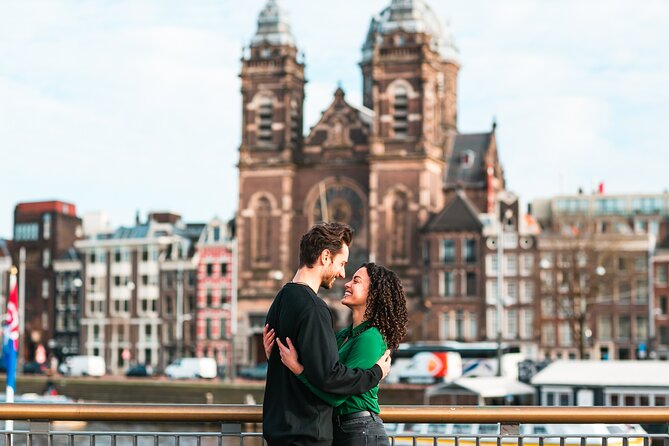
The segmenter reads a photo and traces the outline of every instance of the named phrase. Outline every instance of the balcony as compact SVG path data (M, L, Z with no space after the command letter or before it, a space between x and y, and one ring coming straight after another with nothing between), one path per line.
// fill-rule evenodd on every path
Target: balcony
M669 420L669 407L532 407L510 406L499 407L453 406L383 406L381 415L388 427L406 427L401 433L389 429L392 445L454 445L499 446L503 445L616 446L649 446L669 443L667 424ZM0 404L0 418L7 421L4 429L0 430L0 445L60 446L92 445L213 446L236 445L262 445L261 434L262 407L258 405L141 405L115 404ZM649 434L630 425L639 423L661 425L663 434ZM564 429L549 429L557 425L563 425ZM464 426L477 426L476 430L469 430Z

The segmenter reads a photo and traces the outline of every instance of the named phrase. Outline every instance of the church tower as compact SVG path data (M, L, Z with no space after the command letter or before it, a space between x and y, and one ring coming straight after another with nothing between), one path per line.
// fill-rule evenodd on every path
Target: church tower
M242 104L242 141L239 150L239 206L236 218L237 230L239 277L239 313L249 320L242 320L240 326L252 331L247 336L258 335L257 331L262 329L265 313L274 295L296 266L286 245L291 240L293 208L290 198L293 192L296 169L296 156L302 144L303 109L305 80L304 69L286 14L279 0L268 0L258 19L257 30L242 58L241 82ZM250 352L253 358L257 352Z
M410 295L420 290L420 229L426 222L430 213L441 209L445 203L442 188L451 146L456 130L456 90L459 65L458 52L447 29L424 0L392 0L390 5L372 20L363 49L363 56L360 65L363 77L363 104L374 111L374 131L370 143L370 225L372 245L369 251L378 262L389 265L400 274Z

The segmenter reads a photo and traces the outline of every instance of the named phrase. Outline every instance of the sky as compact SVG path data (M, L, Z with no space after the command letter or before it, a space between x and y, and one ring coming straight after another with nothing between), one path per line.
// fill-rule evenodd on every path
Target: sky
M97 211L108 212L113 226L132 225L138 211L143 218L151 210L172 210L188 221L207 221L215 216L232 219L237 205L238 183L237 163L241 129L240 56L256 30L256 19L266 0L89 0L0 1L0 238L11 238L14 206L23 201L58 199L76 204L80 215ZM453 34L462 64L458 84L458 128L463 133L488 131L496 119L499 152L509 188L527 202L535 198L592 189L602 180L608 193L660 193L667 189L669 96L669 2L662 0L504 0L427 0ZM361 105L360 51L372 16L390 4L390 0L284 0L298 47L306 56L305 134L332 100L333 91L341 84L350 103Z

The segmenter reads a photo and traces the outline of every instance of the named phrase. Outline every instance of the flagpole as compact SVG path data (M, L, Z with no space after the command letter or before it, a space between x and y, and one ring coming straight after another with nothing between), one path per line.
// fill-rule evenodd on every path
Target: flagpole
M3 353L6 363L6 403L14 403L14 398L15 388L17 352L14 332L16 328L17 318L16 306L17 302L17 268L12 266L9 279L9 298L7 304L7 318L4 325L3 346ZM5 430L11 434L13 430L14 426L13 420L6 420L5 425Z
M25 335L25 297L26 251L25 247L21 247L19 253L19 285L18 296L19 300L18 304L19 316L19 344L17 362L17 374L22 370L22 368L24 357L24 350L25 341L22 339Z

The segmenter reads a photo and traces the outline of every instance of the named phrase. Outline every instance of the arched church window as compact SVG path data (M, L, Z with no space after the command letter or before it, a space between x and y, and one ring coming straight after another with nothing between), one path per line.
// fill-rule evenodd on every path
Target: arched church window
M268 97L264 97L259 101L258 114L258 141L267 143L272 142L273 136L272 132L273 110L272 100Z
M255 241L253 248L254 258L255 262L261 263L270 262L271 226L270 218L271 216L271 205L269 200L263 197L257 203L255 215L255 225L254 225L252 237Z
M391 254L393 260L402 260L408 258L408 200L406 194L402 192L397 192L394 198L392 208L392 225L391 232L392 236L391 243Z
M393 126L395 137L406 137L408 133L408 94L407 89L403 86L399 86L395 88L393 96L393 117L394 121Z

